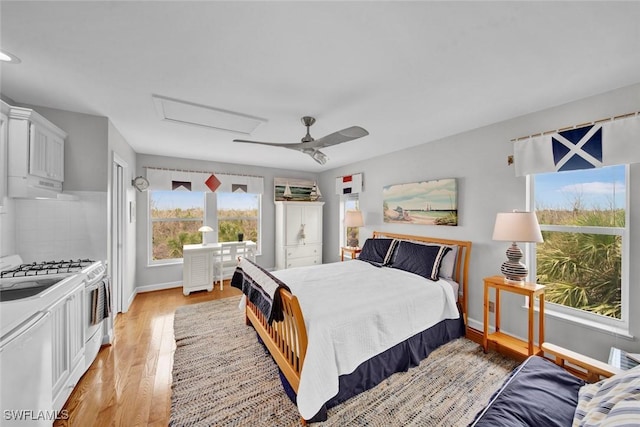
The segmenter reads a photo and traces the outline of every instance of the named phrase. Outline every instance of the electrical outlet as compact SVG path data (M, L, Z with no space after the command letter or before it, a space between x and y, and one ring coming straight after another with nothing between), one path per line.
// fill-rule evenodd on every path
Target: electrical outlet
M489 312L493 313L494 311L495 313L495 307L494 302L490 301L489 302Z

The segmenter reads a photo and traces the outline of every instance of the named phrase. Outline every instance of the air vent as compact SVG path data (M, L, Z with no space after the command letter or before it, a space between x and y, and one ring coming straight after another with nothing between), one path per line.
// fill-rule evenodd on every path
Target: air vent
M221 130L250 135L260 124L268 122L266 119L233 112L212 107L177 100L156 95L152 97L158 113L161 119L173 122L206 127Z

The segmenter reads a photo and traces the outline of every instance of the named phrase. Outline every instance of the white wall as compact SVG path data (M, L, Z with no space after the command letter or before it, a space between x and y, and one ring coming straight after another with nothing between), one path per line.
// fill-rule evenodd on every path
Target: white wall
M469 318L477 325L481 325L483 304L483 277L499 274L499 267L505 259L506 244L491 240L496 213L526 208L526 182L524 177L515 177L514 166L507 166L507 156L513 153L512 138L640 110L640 84L513 119L384 156L323 172L320 181L323 189L331 189L337 176L364 172L364 190L360 197L360 207L363 212L366 226L361 229L361 236L368 237L373 230L380 230L472 241L473 246L470 264L469 301ZM385 224L382 218L382 188L387 185L435 179L457 177L459 221L458 227ZM610 333L584 327L546 315L546 340L565 345L574 350L605 360L612 345L640 352L638 340L628 340ZM332 191L323 191L326 203L324 225L325 234L324 261L338 261L339 233L339 197ZM521 337L526 336L526 316L522 298L507 293L502 299L502 329ZM636 189L640 184L640 165L633 165L627 190L631 196L630 210L631 214L631 260L637 259L640 253L640 193ZM640 277L640 264L631 262L630 328L633 336L640 336L640 313L633 308L640 306L640 290L637 285Z
M35 262L55 260L87 258L95 260L107 260L106 244L107 234L106 220L107 198L106 192L68 192L77 196L80 200L74 201L43 200L15 199L16 211L16 253L20 254L24 262Z
M145 167L159 167L164 168L251 175L264 177L264 187L265 191L262 198L262 227L261 231L262 253L257 259L257 263L266 268L272 268L275 264L275 214L273 177L279 177L318 180L317 174L262 167L231 164L189 159L137 154L137 175L146 175ZM148 214L148 192L137 194L137 250L136 263L137 267L136 282L139 291L150 290L174 286L180 286L182 282L182 263L162 266L148 266L148 257L149 221ZM321 192L330 191L329 187L321 187Z
M0 257L11 255L16 253L15 211L15 203L14 199L4 198L3 205L0 209Z

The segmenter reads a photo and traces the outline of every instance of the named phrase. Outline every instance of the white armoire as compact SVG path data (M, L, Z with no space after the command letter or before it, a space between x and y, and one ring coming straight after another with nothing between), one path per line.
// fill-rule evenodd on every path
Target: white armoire
M277 270L296 267L322 264L322 241L323 237L322 228L322 211L324 202L304 202L276 201L276 266Z

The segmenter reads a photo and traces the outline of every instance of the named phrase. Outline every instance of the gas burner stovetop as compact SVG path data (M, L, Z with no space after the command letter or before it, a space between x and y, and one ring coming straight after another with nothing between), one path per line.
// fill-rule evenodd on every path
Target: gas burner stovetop
M0 272L0 278L19 277L38 276L52 274L80 272L85 267L95 262L95 261L88 259L77 259L79 260L59 261L52 261L36 263L23 264L13 269Z

